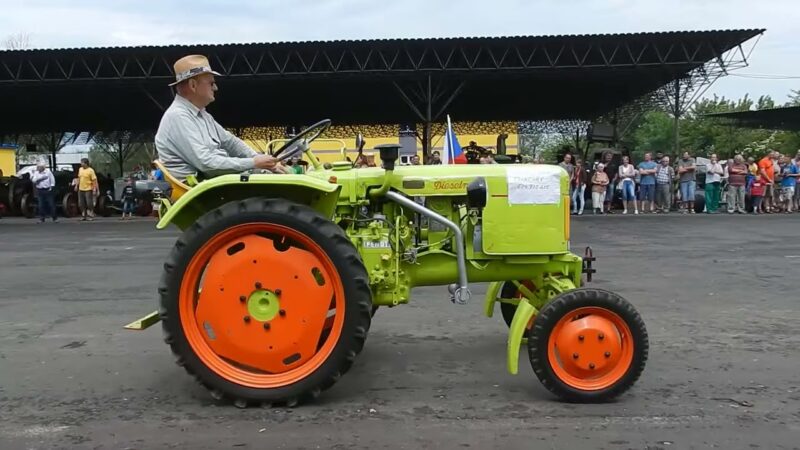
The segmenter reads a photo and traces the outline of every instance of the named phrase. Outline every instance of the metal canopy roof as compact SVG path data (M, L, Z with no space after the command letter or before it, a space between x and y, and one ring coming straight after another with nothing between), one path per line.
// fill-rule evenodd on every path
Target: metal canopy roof
M800 131L800 106L791 106L789 107L783 107L749 111L743 111L706 114L705 117L719 118L738 126L746 128L760 128L780 130Z
M219 78L218 100L208 108L223 125L232 128L267 125L304 125L326 117L338 124L415 123L440 120L445 112L457 121L567 119L591 119L650 92L714 59L722 60L725 53L764 31L760 29L622 34L429 39L406 39L146 47L118 47L9 51L0 52L0 133L47 131L128 129L135 130L155 129L173 94L166 85L173 80L172 62L189 53L207 54L215 69L226 76Z

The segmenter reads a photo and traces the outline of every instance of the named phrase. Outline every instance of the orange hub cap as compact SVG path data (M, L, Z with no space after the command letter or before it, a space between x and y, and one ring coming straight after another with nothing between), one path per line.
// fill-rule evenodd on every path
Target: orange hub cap
M584 390L601 390L611 386L622 378L631 366L633 358L633 342L630 329L623 319L613 312L604 308L594 307L577 308L567 314L553 328L548 341L548 359L555 374L561 381L574 388Z
M307 377L329 357L340 336L344 320L344 290L337 270L322 248L307 236L291 228L269 223L251 223L232 227L214 236L194 255L184 274L179 299L181 325L190 346L206 366L228 381L254 388L274 388L288 385Z

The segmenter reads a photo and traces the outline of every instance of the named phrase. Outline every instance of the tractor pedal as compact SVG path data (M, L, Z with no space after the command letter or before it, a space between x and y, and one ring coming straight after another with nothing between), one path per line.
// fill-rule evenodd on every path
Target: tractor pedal
M159 312L155 311L143 317L124 326L125 329L137 331L141 331L146 329L160 321Z

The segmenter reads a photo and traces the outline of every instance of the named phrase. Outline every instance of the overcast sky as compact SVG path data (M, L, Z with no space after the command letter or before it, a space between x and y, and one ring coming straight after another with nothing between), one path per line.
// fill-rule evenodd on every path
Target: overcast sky
M456 1L426 0L229 0L225 1L123 0L32 0L18 1L0 0L3 34L30 33L32 47L43 48L180 44L386 38L572 34L749 28L767 28L750 56L749 66L735 73L792 76L797 78L780 80L746 78L741 76L728 76L718 81L708 92L737 98L748 92L753 98L766 93L782 104L791 89L800 89L800 0L464 0ZM749 51L755 39L745 45Z

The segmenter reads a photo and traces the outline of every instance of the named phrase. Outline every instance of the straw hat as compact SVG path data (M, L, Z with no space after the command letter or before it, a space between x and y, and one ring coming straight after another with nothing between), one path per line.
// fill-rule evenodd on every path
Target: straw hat
M211 69L208 59L202 55L189 55L180 59L174 63L174 68L176 80L168 86L173 86L185 80L204 73L210 73L221 77L221 74Z

